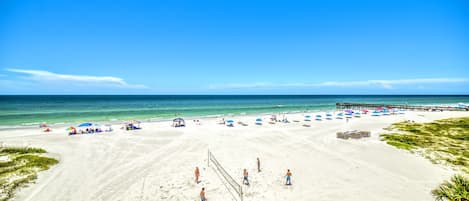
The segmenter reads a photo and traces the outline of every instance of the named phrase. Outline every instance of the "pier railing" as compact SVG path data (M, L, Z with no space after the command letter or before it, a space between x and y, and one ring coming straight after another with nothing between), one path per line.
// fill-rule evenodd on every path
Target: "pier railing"
M352 103L342 102L344 103L338 102L340 103L336 103L336 108L340 110L349 109L375 109L380 107L384 108L403 109L407 110L428 111L469 111L469 107L460 107L438 106L430 106L399 104L383 104L361 103Z

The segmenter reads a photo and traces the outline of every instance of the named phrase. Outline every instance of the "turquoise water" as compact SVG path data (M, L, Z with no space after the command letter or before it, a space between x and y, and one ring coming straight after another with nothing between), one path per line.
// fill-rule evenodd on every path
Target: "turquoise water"
M353 102L399 104L437 105L441 104L452 105L462 102L469 103L469 96L462 95L458 96L384 96L378 95L374 96L368 95L245 95L241 96L231 95L184 95L180 96L172 95L129 95L85 96L81 95L47 96L0 96L0 127L37 125L41 122L54 123L74 123L86 121L111 121L137 119L142 120L157 120L170 119L176 116L190 117L201 116L230 115L282 112L322 111L335 109L335 102Z

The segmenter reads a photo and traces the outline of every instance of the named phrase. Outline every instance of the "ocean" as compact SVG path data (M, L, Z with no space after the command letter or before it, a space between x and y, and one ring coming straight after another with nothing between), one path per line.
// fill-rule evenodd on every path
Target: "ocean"
M177 116L188 118L195 117L225 116L236 115L262 114L282 112L322 111L335 110L335 102L353 102L421 105L455 105L460 102L469 103L469 95L33 95L29 96L23 95L2 95L0 99L0 128L5 128L23 126L36 126L43 122L50 124L57 124L87 122L107 122L129 120L135 119L144 121L148 120L155 121L171 119Z

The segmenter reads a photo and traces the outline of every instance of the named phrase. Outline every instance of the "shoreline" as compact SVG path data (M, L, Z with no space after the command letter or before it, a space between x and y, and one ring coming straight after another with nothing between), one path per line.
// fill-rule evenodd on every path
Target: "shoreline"
M86 120L74 122L69 122L49 123L45 122L49 128L53 128L53 129L65 127L75 126L78 124L85 122L91 122L100 124L105 125L103 124L117 125L124 124L127 122L135 120L139 121L143 123L149 123L156 122L154 123L163 122L171 122L174 118L181 117L188 121L199 119L202 120L213 119L227 117L233 118L244 117L252 117L268 115L294 115L308 113L325 113L329 112L333 113L338 112L343 112L343 110L339 110L335 108L332 110L312 110L298 111L270 112L261 112L245 113L245 112L234 114L225 114L203 115L193 115L186 116L182 115L169 118L162 117L160 118L155 118L157 117L139 119L137 118L133 119L121 120L112 120L98 121ZM29 125L0 125L0 131L4 131L20 129L30 129L39 128L40 122L34 123L26 123ZM415 113L420 111L414 111L408 110ZM467 112L465 111L453 111L456 112ZM436 111L428 111L431 112L438 112ZM431 106L436 106L435 104ZM439 106L444 106L443 104Z
M169 118L158 118L136 119L123 120L107 121L91 121L69 122L53 123L49 124L45 122L49 128L60 128L64 127L75 126L78 124L85 122L90 122L102 124L118 125L123 124L130 121L135 120L139 121L143 123L150 123L169 122L178 117L182 117L187 121L198 120L196 119L203 120L207 120L220 118L227 117L233 118L242 117L253 117L277 114L283 114L294 115L304 113L315 113L336 112L342 110L333 110L335 111L330 110L324 111L320 110L316 111L308 110L310 111L298 111L278 112L256 113L249 113L241 114L243 113L235 114L222 114L214 115L196 116L198 115L190 116L186 116L182 115ZM0 131L22 129L30 129L39 128L40 123L35 123L31 125L4 125L0 126ZM4 126L9 126L5 129Z

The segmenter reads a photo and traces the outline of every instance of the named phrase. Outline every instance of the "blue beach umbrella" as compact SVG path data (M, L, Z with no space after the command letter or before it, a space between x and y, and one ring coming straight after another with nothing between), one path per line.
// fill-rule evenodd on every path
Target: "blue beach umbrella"
M338 119L343 119L343 113L338 113L336 117Z
M257 118L256 120L256 124L259 125L263 124L262 123L262 119L261 118Z
M83 123L78 126L79 127L89 127L93 125L92 123L86 122L87 123Z
M234 121L230 119L230 120L225 121L228 123L234 123Z

